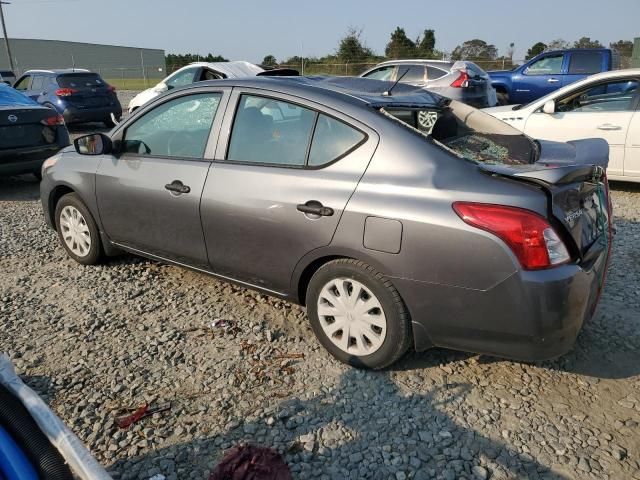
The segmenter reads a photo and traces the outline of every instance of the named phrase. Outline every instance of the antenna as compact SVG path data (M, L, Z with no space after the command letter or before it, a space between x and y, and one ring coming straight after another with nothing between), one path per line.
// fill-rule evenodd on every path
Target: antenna
M403 74L402 74L388 90L382 93L383 96L392 96L391 92L408 72L409 72L410 67L409 65Z

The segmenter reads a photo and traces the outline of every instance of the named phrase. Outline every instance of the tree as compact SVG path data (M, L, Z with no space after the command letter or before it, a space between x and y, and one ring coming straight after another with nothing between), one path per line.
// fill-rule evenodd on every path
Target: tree
M547 51L556 50L560 50L569 48L570 46L569 42L566 41L562 39L555 39L550 42L547 46Z
M168 54L165 59L166 61L167 71L170 72L194 62L226 62L229 60L220 55L213 55L211 52L204 56L199 54L187 53L189 54Z
M532 46L532 47L528 49L525 59L528 60L542 53L548 49L548 47L545 43L541 42L537 42L537 43Z
M597 40L591 40L590 37L582 37L574 43L573 47L575 48L592 49L599 48L603 48L603 45Z
M416 44L408 38L403 28L397 27L395 31L391 35L391 39L384 50L387 57L392 59L407 58L414 58L416 55Z
M342 62L357 62L367 58L373 56L372 50L364 45L360 39L362 31L354 28L350 27L345 37L341 38L337 53L337 55Z
M632 41L626 40L620 40L610 44L610 48L617 51L622 57L632 57L634 44Z
M421 57L427 58L431 58L434 56L436 40L435 35L435 31L431 29L426 29L423 33L422 40L418 39L416 42L417 48L417 55Z
M475 39L466 41L461 45L457 46L451 54L451 58L454 60L495 60L498 54L497 49L494 45L488 44L484 41L479 39Z
M262 63L263 66L272 67L277 65L277 60L275 56L273 55L267 55L263 58Z

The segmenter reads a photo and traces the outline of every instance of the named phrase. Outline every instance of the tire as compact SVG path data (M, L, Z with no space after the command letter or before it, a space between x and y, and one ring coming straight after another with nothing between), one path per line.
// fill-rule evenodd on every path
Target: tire
M103 121L103 124L108 128L112 128L116 126L116 124L110 117Z
M363 262L351 259L339 259L327 263L318 269L311 279L306 294L307 313L313 330L320 343L338 360L357 368L382 369L396 362L406 353L411 344L410 316L406 307L398 292L390 281L372 267ZM340 285L348 301L359 302L360 310L352 307L343 308L340 299ZM339 326L349 327L349 333L360 338L349 335L345 338L345 330ZM334 311L345 315L326 315ZM359 295L349 296L357 291Z
M508 105L509 103L509 97L508 93L504 92L497 92L497 97L498 105L502 106L504 105Z
M99 263L103 255L103 251L99 232L94 219L89 210L75 193L69 193L60 198L55 208L55 221L59 239L63 247L69 256L77 262L84 265L93 265ZM72 233L66 239L64 234L68 232Z

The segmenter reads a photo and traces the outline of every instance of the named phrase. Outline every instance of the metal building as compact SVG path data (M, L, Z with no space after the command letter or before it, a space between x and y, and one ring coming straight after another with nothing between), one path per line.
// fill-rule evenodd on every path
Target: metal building
M64 41L33 39L10 39L13 59L17 75L29 69L85 68L99 73L105 78L162 78L166 77L165 54L164 50L106 45ZM0 69L9 69L9 63L3 47L0 51Z

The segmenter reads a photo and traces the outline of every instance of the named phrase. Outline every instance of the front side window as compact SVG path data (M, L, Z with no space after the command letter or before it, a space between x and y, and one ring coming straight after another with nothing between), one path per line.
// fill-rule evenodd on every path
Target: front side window
M220 102L221 93L206 93L185 96L174 99L160 105L149 112L129 126L125 133L123 144L123 152L138 155L189 158L203 158L212 124Z
M419 131L460 156L477 163L513 165L529 164L536 162L537 148L534 142L528 137L509 125L488 114L460 102L451 100L443 100L440 105L425 109L413 108L389 108L382 111L396 118L399 122Z
M386 66L372 71L365 75L365 78L389 81L392 77L394 72L395 66Z
M199 68L190 68L177 73L172 76L165 81L169 88L175 88L188 85L194 83L194 79L197 72Z
M557 75L562 73L563 54L558 54L560 55L547 56L538 60L530 65L527 69L525 73L532 76L541 75Z
M556 112L620 112L633 110L633 103L634 97L638 89L639 81L635 80L620 80L599 85L575 92L561 99L556 102Z
M401 82L410 83L416 83L424 81L425 70L424 66L418 65L412 65L408 66L399 66L398 71L397 77L398 79L402 78Z
M308 163L309 166L320 166L331 162L347 153L363 141L365 137L363 133L340 121L322 114L320 114L318 118L311 146Z
M31 79L31 76L25 76L16 84L14 88L17 90L24 91L28 90Z
M316 113L312 110L291 103L269 98L247 95L241 95L231 134L231 138L226 159L234 161L278 165L297 166L304 166L311 134L316 118Z
M569 68L569 74L588 75L601 72L602 58L601 52L595 51L593 52L575 52L571 53Z

